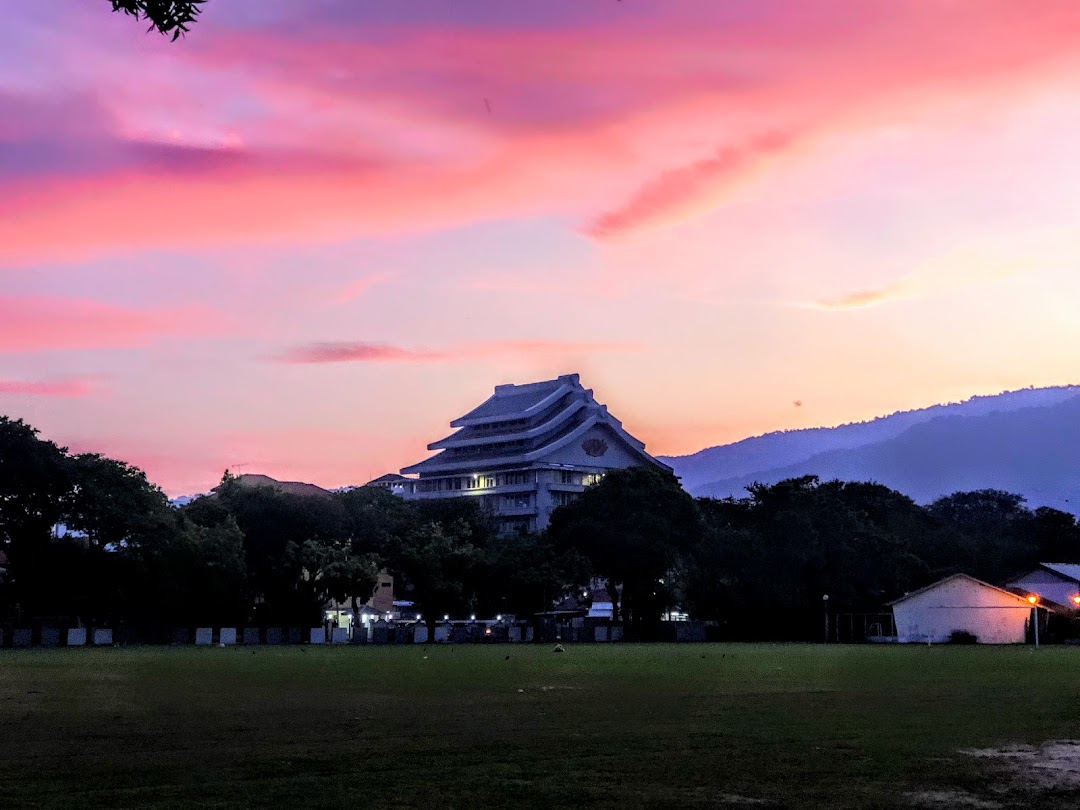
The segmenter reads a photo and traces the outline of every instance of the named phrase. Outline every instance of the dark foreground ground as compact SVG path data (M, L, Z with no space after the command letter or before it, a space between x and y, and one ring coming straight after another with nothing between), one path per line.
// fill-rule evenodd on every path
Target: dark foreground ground
M1080 748L1046 743L1080 738L1080 648L834 647L784 645L570 646L566 648L499 647L317 648L163 648L0 651L0 806L181 807L185 806L382 807L871 807L1080 808Z

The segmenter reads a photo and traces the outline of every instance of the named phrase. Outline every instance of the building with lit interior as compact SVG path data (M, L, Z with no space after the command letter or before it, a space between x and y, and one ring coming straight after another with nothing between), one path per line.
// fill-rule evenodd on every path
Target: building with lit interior
M671 470L646 452L644 444L624 430L619 420L593 398L593 391L583 388L576 373L548 381L496 387L492 396L474 409L450 423L455 432L427 446L437 454L401 470L409 482L394 481L407 499L461 497L475 497L499 518L502 532L535 531L545 527L554 509L575 499L589 486L611 470L647 464Z

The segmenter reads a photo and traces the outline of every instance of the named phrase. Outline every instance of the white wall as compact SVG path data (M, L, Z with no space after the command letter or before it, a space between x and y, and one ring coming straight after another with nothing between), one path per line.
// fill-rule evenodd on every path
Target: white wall
M963 630L975 635L980 643L1021 643L1025 641L1026 624L1031 614L1030 606L1017 597L965 578L949 580L894 605L893 609L899 642L947 642L954 630Z

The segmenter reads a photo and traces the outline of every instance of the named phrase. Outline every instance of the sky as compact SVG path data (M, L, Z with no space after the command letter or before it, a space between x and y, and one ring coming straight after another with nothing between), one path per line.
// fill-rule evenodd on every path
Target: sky
M682 454L774 430L834 424L1015 388L1080 382L1080 226L1080 5L1073 0L881 0L211 0L189 35L174 43L109 10L108 0L0 1L0 413L24 419L73 452L100 452L137 464L171 495L207 491L227 469L333 486L356 484L422 459L452 420L485 399L495 384L546 379L572 371L655 454Z

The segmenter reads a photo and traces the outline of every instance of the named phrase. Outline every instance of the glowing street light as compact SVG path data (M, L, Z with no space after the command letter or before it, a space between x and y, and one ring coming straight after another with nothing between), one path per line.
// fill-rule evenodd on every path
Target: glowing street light
M1072 596L1072 601L1078 606L1080 606L1080 594Z
M1034 644L1037 649L1039 645L1038 608L1038 595L1032 594L1027 597L1027 601L1033 606L1032 610L1034 626Z

